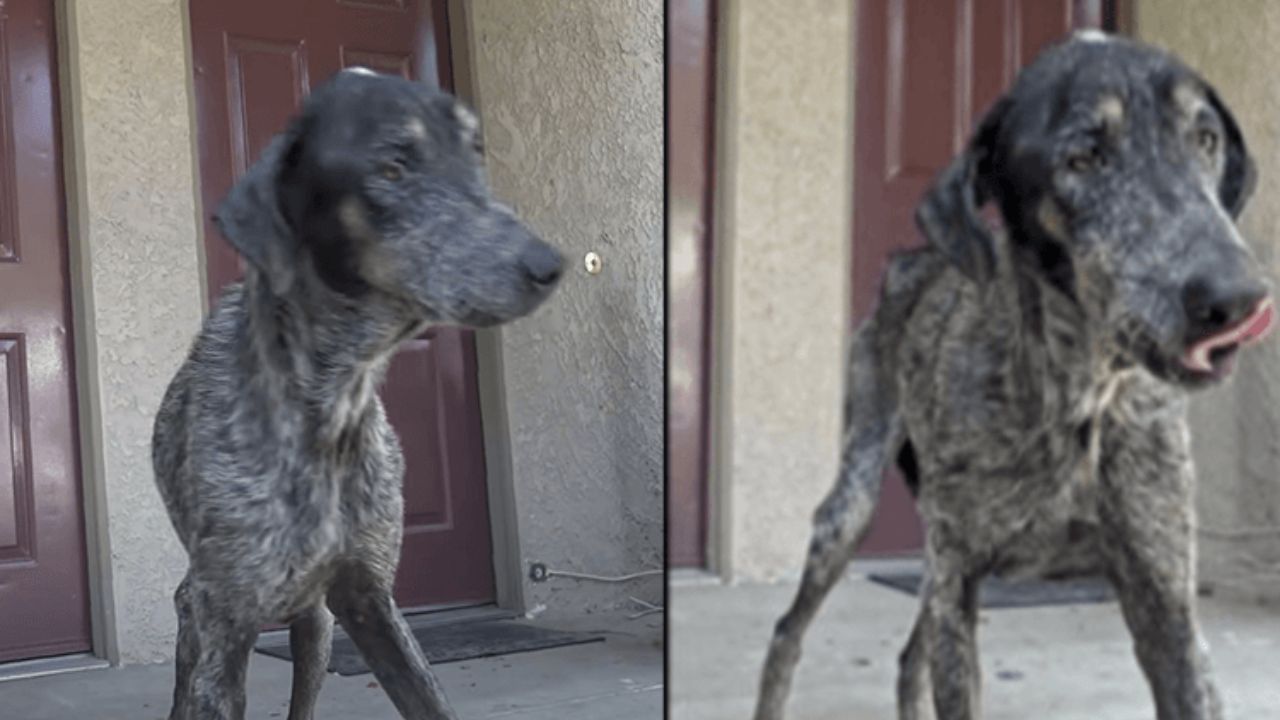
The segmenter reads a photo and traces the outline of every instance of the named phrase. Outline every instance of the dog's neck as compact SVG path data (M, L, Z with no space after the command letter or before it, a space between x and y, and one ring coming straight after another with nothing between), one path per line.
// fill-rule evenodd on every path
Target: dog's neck
M284 387L271 388L268 392L298 394L308 414L306 425L317 433L317 441L337 443L362 424L374 405L377 390L396 347L422 329L422 324L376 302L357 301L339 294L318 281L297 283L284 295L276 295L259 272L250 268L245 279L244 300L254 341L244 349L252 363L271 366L277 371L270 376L286 378Z
M1081 305L1058 285L1034 270L1015 263L1009 272L999 300L1016 310L1021 335L1036 338L1037 342L1020 343L1015 356L1032 376L1046 377L1074 386L1078 390L1104 384L1126 364L1113 340L1098 333Z

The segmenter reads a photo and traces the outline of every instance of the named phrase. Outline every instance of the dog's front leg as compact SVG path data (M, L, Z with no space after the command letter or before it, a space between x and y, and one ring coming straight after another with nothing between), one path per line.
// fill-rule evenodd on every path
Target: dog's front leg
M1193 521L1194 484L1183 418L1173 415L1151 419L1141 414L1127 414L1128 421L1114 420L1104 426L1099 510L1108 570L1118 592L1124 617L1133 637L1136 654L1153 692L1158 720L1222 720L1221 702L1210 676L1208 659L1195 619L1195 583ZM1135 418L1142 418L1142 426L1137 426Z
M235 605L228 600L193 584L188 597L192 611L195 640L194 646L198 648L198 656L190 671L190 695L188 713L191 720L243 720L245 711L245 682L250 653L257 636L258 626L254 619L235 616L227 610Z
M329 604L340 623L354 642L402 716L414 720L456 720L456 716L445 697L442 687L429 666L418 644L397 609L388 588L371 588L369 583L338 581L329 593Z
M977 605L977 578L963 573L959 568L948 569L947 564L930 557L930 577L921 620L923 630L926 634L923 650L928 653L929 680L932 688L936 720L980 720L980 675L976 639Z

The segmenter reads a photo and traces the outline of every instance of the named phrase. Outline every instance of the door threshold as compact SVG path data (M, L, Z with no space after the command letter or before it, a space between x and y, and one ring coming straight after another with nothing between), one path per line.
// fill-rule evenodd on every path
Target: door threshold
M855 557L849 565L848 573L861 576L868 576L872 574L883 573L919 572L923 570L925 560L918 554L905 554L896 556L862 557Z
M515 619L521 614L492 604L476 605L412 608L400 612L411 629L485 621ZM289 641L288 628L261 632L257 645L287 645ZM333 634L335 639L348 637L340 625L335 623Z
M401 611L407 623L413 628L492 620L513 619L519 617L519 613L490 604L480 605L412 608Z
M87 653L0 663L0 682L27 679L90 670L104 669L111 666L106 660Z

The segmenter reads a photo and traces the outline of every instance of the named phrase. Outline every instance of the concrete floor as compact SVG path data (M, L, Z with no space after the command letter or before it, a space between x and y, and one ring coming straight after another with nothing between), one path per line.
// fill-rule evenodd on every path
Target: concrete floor
M1151 720L1155 711L1133 655L1129 638L1116 604L982 611L979 643L983 672L984 720L1022 720L1047 717L1056 720ZM674 720L742 720L751 716L761 664L773 623L791 600L795 584L728 587L676 582L670 593L670 717ZM917 607L915 598L875 585L856 572L833 592L809 631L788 708L791 720L895 719L894 692L897 654L905 641ZM1275 665L1280 657L1280 608L1262 608L1202 597L1200 613L1229 720L1268 720L1277 716L1280 697Z
M435 668L455 709L462 718L501 718L505 720L652 720L662 717L663 697L662 615L633 619L601 616L555 626L567 629L593 631L606 635L604 642L439 665ZM167 717L173 677L171 664L86 671L33 679L0 682L0 718L15 720L161 720ZM396 720L400 718L372 675L349 677L327 676L315 720ZM287 717L291 664L255 653L249 668L247 720Z

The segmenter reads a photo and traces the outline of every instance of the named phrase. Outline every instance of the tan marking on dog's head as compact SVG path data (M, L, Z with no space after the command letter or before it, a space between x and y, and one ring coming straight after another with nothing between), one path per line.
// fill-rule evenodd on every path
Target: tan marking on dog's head
M363 203L356 196L348 196L340 202L338 212L340 222L348 237L358 242L371 242L376 239L376 234L369 222Z
M1058 205L1050 197L1044 197L1037 208L1036 216L1039 223L1046 233L1055 239L1064 242L1069 240L1066 219Z
M455 103L454 108L454 113L461 129L461 138L464 145L473 147L479 150L481 149L479 120L470 110L460 103Z
M467 107L460 103L455 103L454 108L455 117L466 133L473 134L477 132L479 128L479 122L477 117Z
M397 274L394 260L391 254L382 243L377 242L378 238L377 232L370 223L363 203L357 197L349 196L341 201L338 211L339 221L358 254L357 264L360 276L367 282L374 286L387 291L393 291L397 285Z
M1111 41L1111 36L1103 31L1093 28L1087 28L1073 32L1072 39L1078 42L1091 43L1105 43Z
M1184 79L1175 85L1172 92L1172 98L1182 117L1186 120L1192 120L1208 103L1204 90L1198 83L1190 79Z
M1114 94L1106 94L1099 101L1095 109L1098 118L1110 129L1114 128L1118 129L1123 123L1125 115L1125 107L1122 99Z

